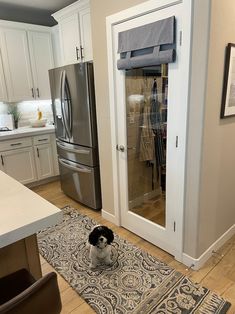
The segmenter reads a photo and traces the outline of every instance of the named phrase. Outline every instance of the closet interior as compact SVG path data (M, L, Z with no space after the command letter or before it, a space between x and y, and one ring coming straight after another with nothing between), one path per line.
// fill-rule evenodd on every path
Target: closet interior
M167 174L166 161L167 139L167 109L168 103L167 99L168 91L168 64L163 64L158 66L136 69L126 70L125 80L126 92L126 114L127 136L128 182L129 204L129 210L149 220L162 226L165 226L166 210L166 180Z

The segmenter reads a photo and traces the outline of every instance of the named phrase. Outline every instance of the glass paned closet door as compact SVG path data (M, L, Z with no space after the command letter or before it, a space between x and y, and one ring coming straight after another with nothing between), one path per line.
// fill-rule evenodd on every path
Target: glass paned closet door
M110 60L111 69L110 76L114 75L110 85L111 112L115 117L113 133L113 148L114 174L114 188L118 187L115 197L115 207L121 225L139 236L176 256L180 256L182 249L182 235L185 182L185 159L186 129L188 98L187 80L188 76L188 50L183 46L179 44L180 34L183 27L183 19L184 15L183 2L171 5L147 14L136 17L113 26L113 52L114 60ZM120 58L118 51L118 45L119 33L137 27L158 21L175 16L176 26L176 58L174 62L157 66L126 70L119 70L113 66Z
M168 67L167 63L156 67L131 70L126 71L125 77L126 95L126 116L127 138L127 158L128 180L128 205L130 211L159 225L165 227L166 221L166 208L165 204L166 188L166 174L167 176L166 161L167 132Z

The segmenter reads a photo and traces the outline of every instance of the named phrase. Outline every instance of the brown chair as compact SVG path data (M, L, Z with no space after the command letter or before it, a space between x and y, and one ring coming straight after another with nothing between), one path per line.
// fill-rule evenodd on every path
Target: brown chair
M9 314L56 314L60 313L62 308L59 290L57 280L57 276L55 272L51 272L36 281L31 274L25 269L20 270L15 272L0 279L0 314L6 313Z

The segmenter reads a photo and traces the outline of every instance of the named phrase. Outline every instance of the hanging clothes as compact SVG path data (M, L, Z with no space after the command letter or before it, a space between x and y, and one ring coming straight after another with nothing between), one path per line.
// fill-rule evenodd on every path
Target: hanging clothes
M140 125L140 139L139 160L142 161L149 161L154 159L155 157L155 143L154 138L155 136L152 127L150 119L150 102L145 100L145 104L142 111Z
M166 126L163 122L162 120L161 109L161 104L158 99L157 86L157 81L158 80L154 79L151 92L151 100L150 119L151 123L153 132L155 135L155 142L156 158L157 166L160 167L165 165L166 163L166 151L165 146L166 130Z

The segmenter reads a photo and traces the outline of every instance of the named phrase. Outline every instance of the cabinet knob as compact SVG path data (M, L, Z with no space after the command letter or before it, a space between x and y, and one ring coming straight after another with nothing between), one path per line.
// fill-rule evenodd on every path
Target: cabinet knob
M79 54L79 49L76 45L76 57L78 61L80 59Z
M31 87L32 97L35 98L34 91L33 87L32 89Z
M2 154L1 157L2 166L4 166L4 162Z
M13 143L9 145L11 146L19 146L23 144L20 142L16 143Z
M37 97L39 98L40 97L39 88L35 89L37 90Z
M80 45L81 55L81 59L85 58L84 57L83 52L84 48L81 46Z

